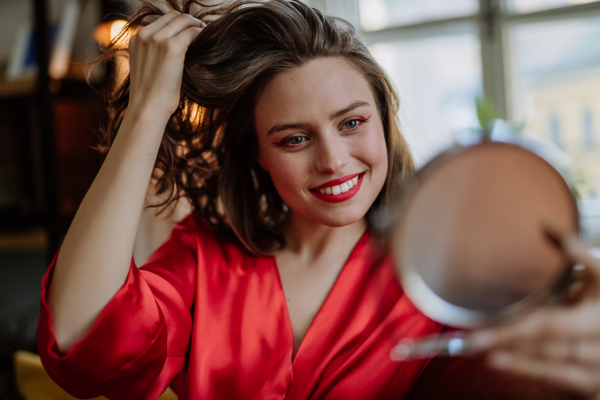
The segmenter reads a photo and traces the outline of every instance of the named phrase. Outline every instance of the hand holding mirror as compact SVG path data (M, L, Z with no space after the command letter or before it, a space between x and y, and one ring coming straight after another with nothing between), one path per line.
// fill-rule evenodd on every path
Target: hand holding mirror
M406 294L425 315L439 322L458 328L478 328L507 322L523 316L530 310L558 299L572 276L574 267L552 238L579 232L577 204L565 180L547 161L530 151L511 143L484 141L470 146L454 148L437 157L420 170L405 190L395 215L390 241L396 268ZM468 351L463 334L455 333L439 337L426 339L414 344L401 342L392 353L392 359L429 357L438 353L460 354Z

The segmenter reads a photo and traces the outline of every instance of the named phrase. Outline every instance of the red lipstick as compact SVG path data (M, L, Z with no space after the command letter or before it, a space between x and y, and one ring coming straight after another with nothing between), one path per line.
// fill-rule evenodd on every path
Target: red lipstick
M329 181L321 185L314 188L309 189L311 190L319 190L327 187L339 185L357 176L363 174L361 173L357 173L353 174L347 175L346 176Z
M365 173L356 173L358 174L353 174L340 178L329 181L313 189L310 189L310 193L319 199L331 203L335 203L342 202L348 200L356 195L360 189L363 179ZM347 192L336 195L331 194L321 193L317 190L331 186L335 186L345 182L357 176L359 176L357 184L355 185L349 190Z

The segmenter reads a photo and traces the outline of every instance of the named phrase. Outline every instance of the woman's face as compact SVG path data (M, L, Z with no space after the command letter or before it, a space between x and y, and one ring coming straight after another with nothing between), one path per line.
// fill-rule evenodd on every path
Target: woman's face
M259 145L259 163L270 175L279 194L292 211L324 225L338 227L353 223L363 218L383 187L386 178L388 161L383 126L372 91L366 79L345 59L331 57L313 60L301 67L286 71L278 75L268 83L255 108L255 124Z

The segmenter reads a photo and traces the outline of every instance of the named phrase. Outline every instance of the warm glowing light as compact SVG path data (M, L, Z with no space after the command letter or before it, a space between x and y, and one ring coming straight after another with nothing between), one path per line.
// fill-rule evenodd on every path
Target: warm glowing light
M111 23L110 30L110 41L112 41L118 36L120 32L126 24L126 21L122 20L116 20Z
M95 30L93 35L95 40L100 44L106 48L110 43L116 39L123 29L127 22L124 20L116 20L114 21L108 21L101 24L97 26ZM128 42L123 37L123 42L126 43Z

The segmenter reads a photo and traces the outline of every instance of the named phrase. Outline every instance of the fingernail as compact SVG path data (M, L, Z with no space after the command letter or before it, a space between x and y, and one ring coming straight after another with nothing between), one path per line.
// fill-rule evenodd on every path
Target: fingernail
M489 358L489 362L494 368L499 369L509 369L513 361L513 356L507 353L493 353Z
M392 348L390 352L390 358L394 361L403 361L407 359L411 354L414 347L414 339L410 338L404 338L398 342L397 345Z
M411 352L411 347L405 344L398 344L391 349L390 356L391 360L396 361L403 361L407 359Z

